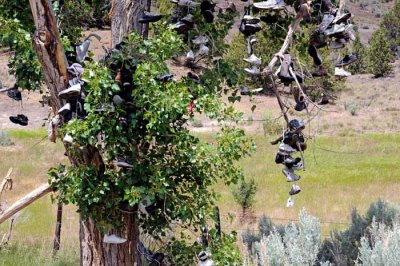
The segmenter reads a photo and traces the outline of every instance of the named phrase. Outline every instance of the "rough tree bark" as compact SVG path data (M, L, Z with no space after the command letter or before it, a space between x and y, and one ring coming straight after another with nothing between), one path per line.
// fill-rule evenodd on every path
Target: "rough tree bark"
M36 28L36 33L33 41L43 70L45 82L50 92L52 109L56 111L61 107L63 103L58 96L58 92L64 89L68 82L67 61L61 43L56 20L50 0L30 0L31 8ZM115 232L116 234L124 236L129 240L126 243L118 245L107 244L103 243L103 234L96 226L96 221L89 219L81 220L80 235L81 257L81 265L128 265L133 265L137 259L135 251L138 237L138 225L136 217L136 212L124 215L124 232ZM142 27L138 22L138 17L142 15L145 7L146 0L133 1L129 0L113 1L113 8L116 19L113 19L113 43L116 44L121 41L123 35L132 30L142 31ZM77 157L69 157L71 164L77 166L82 163L95 165L97 169L101 169L102 159L96 148L93 147L85 152L85 156Z
M142 34L144 28L144 24L138 23L139 19L147 8L147 0L112 0L112 8L110 12L112 19L111 23L112 41L112 45L113 47L122 41L124 35L130 32L135 31Z

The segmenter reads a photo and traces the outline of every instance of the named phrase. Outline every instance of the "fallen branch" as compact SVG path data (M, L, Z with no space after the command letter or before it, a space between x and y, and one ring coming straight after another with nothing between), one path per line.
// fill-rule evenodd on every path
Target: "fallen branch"
M45 184L31 192L21 199L17 201L6 210L0 215L0 224L1 224L9 218L21 210L40 198L49 193L52 192L52 188L49 184Z
M10 168L8 171L6 176L5 176L0 184L0 197L2 193L5 189L7 189L11 190L12 188L13 181L12 180L10 177L11 174L13 170L13 168Z

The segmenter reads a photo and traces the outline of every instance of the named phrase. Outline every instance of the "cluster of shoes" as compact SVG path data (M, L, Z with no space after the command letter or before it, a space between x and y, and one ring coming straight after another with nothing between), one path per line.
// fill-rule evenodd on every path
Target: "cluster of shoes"
M329 39L329 49L340 49L344 48L347 43L355 40L353 29L352 31L353 26L351 22L352 14L349 12L339 12L339 9L338 9L332 5L331 6L327 5L329 6L322 7L324 11L322 21L314 32L314 34L316 45L316 49L327 45L326 39ZM335 63L335 76L342 77L347 77L351 75L351 73L344 70L343 67L353 63L357 61L357 56L354 54L345 55L342 59ZM318 38L317 35L321 35ZM319 74L314 76L320 76Z
M292 155L297 152L303 152L307 147L304 136L302 132L305 127L304 122L295 119L288 122L288 128L285 133L281 137L276 140L270 143L274 145L281 143L279 146L279 149L276 155L275 162L278 164L282 164L286 167L282 171L286 178L287 182L294 182L298 181L302 178L293 171L302 170L304 167L300 157L293 158ZM290 197L287 202L287 207L293 207L294 203L294 200L291 196L295 195L301 192L300 186L296 184L293 184L289 192Z
M12 99L16 101L21 101L22 104L22 95L16 82L14 85L14 86L8 89L7 90L7 96ZM23 126L27 126L28 124L29 119L23 114L18 114L15 116L10 116L9 118L12 123L17 124Z

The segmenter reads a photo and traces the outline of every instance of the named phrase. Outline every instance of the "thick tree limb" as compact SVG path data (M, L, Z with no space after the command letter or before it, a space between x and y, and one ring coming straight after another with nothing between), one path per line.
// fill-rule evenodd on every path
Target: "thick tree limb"
M45 184L31 192L21 199L17 201L13 204L0 215L0 224L1 224L9 218L13 216L15 214L35 201L52 191L52 187L48 184Z

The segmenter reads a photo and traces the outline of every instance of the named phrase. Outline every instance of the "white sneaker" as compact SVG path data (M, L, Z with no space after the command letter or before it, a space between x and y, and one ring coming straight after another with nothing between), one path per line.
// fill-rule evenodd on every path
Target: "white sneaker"
M290 155L295 152L297 152L297 150L291 147L291 146L287 144L281 143L279 147L279 153L283 155Z
M58 96L62 98L66 98L77 97L80 95L81 90L81 86L80 84L76 84L60 92L59 92Z
M263 91L263 88L262 87L252 90L253 93L259 93Z
M103 240L104 243L115 244L121 244L126 242L127 240L127 239L120 237L119 237L114 234L110 234L112 235L105 234Z
M58 114L60 115L64 115L63 116L67 114L71 111L71 105L70 103L66 103L63 107L58 110Z
M305 167L304 166L302 162L298 162L298 163L293 165L291 168L291 169L296 171L301 170Z
M208 37L204 36L199 36L191 41L193 42L193 43L197 45L205 44L208 43L209 40Z
M202 44L201 43L199 50L195 53L195 57L207 56L209 52L209 48L206 45Z
M250 68L246 68L243 70L249 74L254 75L260 75L260 70L257 66L253 66Z
M261 58L259 58L253 54L250 57L242 59L246 62L250 63L254 65L261 65Z
M286 5L283 0L267 0L269 1L265 1L254 3L253 2L253 6L259 9L282 9Z
M347 77L353 75L349 72L344 70L343 68L335 67L335 76L342 77Z
M287 182L293 182L297 181L301 179L301 177L297 175L293 172L293 170L286 168L285 167L282 171L285 176L286 176L287 180Z
M189 63L194 61L195 57L195 55L193 51L191 50L187 53L185 61L187 62L185 63Z
M326 29L324 32L325 35L330 36L335 34L344 32L345 30L345 24L335 24L330 28Z
M294 184L289 192L289 195L295 195L301 192L301 191L300 187L296 184Z
M290 196L287 201L286 207L291 208L294 206L294 198L293 200Z
M64 142L72 144L73 143L73 139L67 132L63 139L63 143Z

